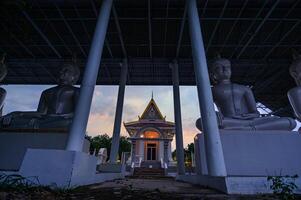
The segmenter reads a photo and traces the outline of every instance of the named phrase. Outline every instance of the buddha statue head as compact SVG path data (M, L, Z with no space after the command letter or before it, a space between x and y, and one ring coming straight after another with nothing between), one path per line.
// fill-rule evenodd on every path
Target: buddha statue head
M4 54L0 62L0 82L6 77L7 73L7 67L5 63L5 56Z
M294 79L297 85L297 86L301 86L301 55L296 53L293 56L294 61L293 62L290 66L289 70L290 74Z
M231 77L231 64L230 60L223 58L218 54L211 64L209 69L210 77L214 84L222 82L229 82Z
M60 85L75 85L78 80L80 75L80 71L77 65L73 63L71 64L65 64L63 65L61 71L60 69L58 83Z

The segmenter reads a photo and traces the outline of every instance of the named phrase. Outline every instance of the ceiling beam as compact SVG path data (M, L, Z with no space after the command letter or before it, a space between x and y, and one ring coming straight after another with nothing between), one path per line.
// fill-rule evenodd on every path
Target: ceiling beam
M219 16L219 19L215 25L213 31L212 30L211 35L208 43L206 48L206 52L208 52L209 49L213 39L214 39L215 34L221 21L220 19L221 19L224 14L225 11L228 4L229 0L226 0L223 7L221 12Z
M187 15L187 4L185 4L185 6L182 19L181 24L180 30L179 37L177 44L176 54L176 58L180 57L179 56L181 46L183 34L184 33L184 29Z
M71 27L68 22L65 18L65 17L61 10L57 5L56 3L55 6L60 16L64 22L64 23L71 34L77 45L84 56L87 57L87 55L85 51L81 45L78 39L74 33Z
M32 19L26 11L22 11L22 13L25 17L30 23L43 39L53 51L57 56L58 58L62 58L62 56L58 51L53 45L48 38L42 31L38 26Z
M241 50L237 56L237 59L241 58L240 57L246 49L251 42L255 37L266 21L270 16L274 10L277 5L279 4L280 0L276 0L275 2L269 11L265 16L263 20L261 22L257 27L255 31L252 34L252 35Z
M257 13L254 19L254 21L253 19L250 25L249 25L247 30L244 30L244 33L240 40L239 39L238 45L242 44L242 43L244 40L246 36L250 35L250 32L253 26L256 22L256 20L255 19L259 17L264 10L265 6L267 5L269 1L266 0L266 2L265 0L261 8ZM236 47L233 52L231 56L230 57L230 58L234 58L233 57L238 49L237 47Z
M247 5L249 0L245 0L243 6L242 6L238 15L231 27L230 31L227 34L222 46L219 50L220 53L222 53L223 49L228 41L233 31L241 16Z
M127 52L126 50L124 41L120 25L118 15L114 5L113 4L112 10L114 18L115 23L117 30L121 46L121 47L123 54L124 58L127 58L128 57Z
M268 41L273 34L280 26L284 21L285 20L279 20L279 21L275 27L274 25L272 32L271 30L267 36L266 35L262 43L264 44L267 40ZM283 18L284 19L288 17L292 12L293 11L294 11L296 7L300 1L301 0L297 0L292 6ZM250 57L251 58L253 58L256 54L260 48L257 48Z
M282 42L294 29L300 25L301 21L300 19L299 21L292 26L282 37L276 44L277 45L275 45L267 52L263 58L263 59L267 59L268 56L279 46Z
M31 50L20 40L18 39L14 33L10 32L10 31L6 25L2 24L3 29L19 44L24 50L25 48L25 50L31 57L35 58L35 56Z
M152 30L151 19L152 21L151 16L151 0L148 0L148 27L149 43L149 50L150 58L154 57L153 56L152 45Z

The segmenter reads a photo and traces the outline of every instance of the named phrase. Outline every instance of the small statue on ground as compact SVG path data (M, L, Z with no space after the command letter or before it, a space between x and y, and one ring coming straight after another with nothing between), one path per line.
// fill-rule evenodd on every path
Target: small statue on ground
M218 114L219 129L243 130L290 130L295 129L296 123L293 119L285 117L269 116L265 117L261 117L259 112L257 111L255 98L250 88L246 86L233 83L232 84L230 80L231 76L231 62L227 59L221 58L219 55L213 62L209 69L210 73L210 77L214 84L212 91L214 101L219 111ZM196 125L201 131L202 129L201 118L197 120Z
M6 77L7 73L7 68L5 64L5 55L3 55L2 60L0 62L0 82ZM0 88L0 118L2 115L3 110L4 102L6 95L7 94L5 89L1 87Z
M65 64L63 65L59 75L58 85L54 87L48 89L42 92L37 110L38 111L21 112L19 111L10 113L2 117L2 128L23 129L68 129L72 121L75 110L76 105L79 95L79 88L73 86L79 78L80 73L79 69L75 63L71 64Z
M293 109L296 117L300 122L301 120L301 55L297 54L296 54L292 57L294 57L294 60L290 67L289 71L291 76L293 77L296 83L297 87L295 87L289 90L288 93L288 98Z

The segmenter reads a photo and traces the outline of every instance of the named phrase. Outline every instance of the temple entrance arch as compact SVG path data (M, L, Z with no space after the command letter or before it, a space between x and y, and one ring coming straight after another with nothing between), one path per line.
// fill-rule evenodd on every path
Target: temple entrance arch
M155 139L159 139L161 134L155 129L153 128L146 128L148 129L144 130L142 135L145 140L147 140L143 143L145 143L144 148L144 156L146 159L144 160L151 161L156 161L159 156L158 155L159 151L160 153L160 142L158 141L154 141ZM149 139L151 140L148 140Z

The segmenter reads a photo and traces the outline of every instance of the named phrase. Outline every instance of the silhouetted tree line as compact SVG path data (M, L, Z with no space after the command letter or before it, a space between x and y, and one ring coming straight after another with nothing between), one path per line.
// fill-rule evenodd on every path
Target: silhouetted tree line
M194 143L189 143L191 144L188 144L186 148L184 150L184 159L187 164L187 162L190 163L192 162L192 158L191 157L192 153L194 153ZM176 158L176 151L175 149L172 153L172 156L174 160L178 160Z
M88 140L89 139L91 143L90 146L90 154L92 154L96 151L96 155L100 149L101 148L105 148L107 149L108 157L109 159L111 146L112 141L112 137L106 134L100 134L102 135L93 136L95 137L88 136ZM120 137L119 150L119 158L121 158L122 151L123 152L130 152L131 150L131 144L128 140L126 136L122 136Z

